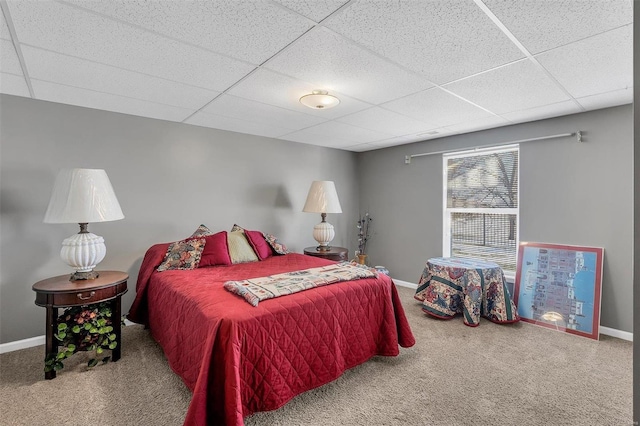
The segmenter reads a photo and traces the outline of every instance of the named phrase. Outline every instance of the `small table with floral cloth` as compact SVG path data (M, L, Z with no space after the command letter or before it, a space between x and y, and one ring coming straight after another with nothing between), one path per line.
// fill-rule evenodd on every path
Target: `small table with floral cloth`
M422 308L425 313L443 319L451 319L459 313L463 313L463 320L466 325L474 327L479 325L480 317L484 317L495 323L513 323L519 321L516 307L507 288L503 272L498 264L482 260L450 257L452 258L432 258L428 260L421 277L414 298L423 302Z

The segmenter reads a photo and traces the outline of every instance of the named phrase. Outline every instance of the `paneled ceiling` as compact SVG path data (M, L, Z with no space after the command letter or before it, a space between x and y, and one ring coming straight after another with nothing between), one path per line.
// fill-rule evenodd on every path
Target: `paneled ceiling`
M183 1L105 0L25 1L0 0L3 15L0 37L0 92L7 94L359 152L623 104L632 103L632 0L227 0ZM315 90L325 90L342 100L334 109L314 110L300 104L298 98Z

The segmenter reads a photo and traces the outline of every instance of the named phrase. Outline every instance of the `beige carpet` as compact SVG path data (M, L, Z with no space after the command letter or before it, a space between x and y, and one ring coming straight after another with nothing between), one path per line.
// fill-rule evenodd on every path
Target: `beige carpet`
M614 425L632 425L632 343L605 336L595 341L526 324L496 325L484 319L476 329L464 326L461 318L445 321L428 318L421 312L419 303L411 298L414 290L398 287L417 341L413 348L404 349L398 358L378 357L347 372L337 381L299 396L279 410L256 414L244 420L247 425L434 425ZM190 399L190 393L168 366L161 350L142 327L137 325L123 328L122 360L86 370L86 354L78 354L65 362L65 367L55 380L44 381L42 369L43 346L0 355L0 425L181 425Z

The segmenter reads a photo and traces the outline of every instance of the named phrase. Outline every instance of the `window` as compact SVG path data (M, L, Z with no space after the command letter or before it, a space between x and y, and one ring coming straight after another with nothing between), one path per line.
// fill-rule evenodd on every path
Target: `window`
M519 211L518 204L519 146L512 146L496 149L488 149L447 154L443 156L444 185L443 256L449 256L484 259L498 263L508 276L515 276L517 256Z

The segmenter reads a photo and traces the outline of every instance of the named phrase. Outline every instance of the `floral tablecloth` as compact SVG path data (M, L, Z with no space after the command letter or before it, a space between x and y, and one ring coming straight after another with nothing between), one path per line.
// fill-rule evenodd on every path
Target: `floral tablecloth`
M465 324L469 326L478 326L481 316L497 323L511 323L519 321L516 307L508 290L502 269L496 263L475 259L453 258L432 258L428 260L422 274L414 298L423 302L422 308L425 313L440 318L449 319L461 313Z

